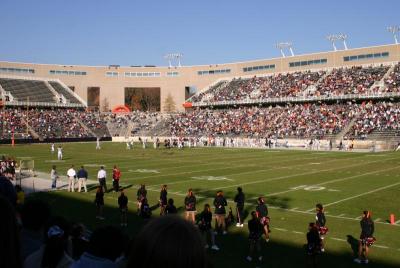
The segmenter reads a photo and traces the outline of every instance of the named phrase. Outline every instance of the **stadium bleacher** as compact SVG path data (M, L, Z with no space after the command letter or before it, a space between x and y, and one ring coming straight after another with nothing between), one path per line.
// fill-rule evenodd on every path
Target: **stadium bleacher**
M5 91L9 91L12 95L15 98L20 101L43 102L55 102L54 96L50 90L43 81L30 80L18 79L0 78L0 84Z
M0 86L3 91L12 97L9 104L15 106L27 105L28 102L30 106L43 107L43 106L50 107L69 107L82 108L86 106L74 93L56 81L43 79L19 78L9 77L0 77ZM59 96L61 95L64 97L65 101Z
M68 100L72 103L80 104L81 103L77 98L71 91L70 93L70 89L68 89L62 86L59 82L53 81L49 81L49 83L54 89L57 93L61 94Z

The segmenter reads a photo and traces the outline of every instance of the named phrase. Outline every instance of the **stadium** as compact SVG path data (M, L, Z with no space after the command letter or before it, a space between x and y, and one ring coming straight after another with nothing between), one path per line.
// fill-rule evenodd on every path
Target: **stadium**
M400 226L400 172L400 46L398 39L399 26L389 26L386 32L394 37L394 44L373 45L356 48L348 47L346 33L326 36L333 49L323 52L296 54L292 42L277 42L274 49L280 57L225 63L185 66L183 53L166 53L163 58L167 66L145 65L73 65L0 60L0 205L6 214L1 223L3 240L0 253L0 267L295 267L358 267L366 264L370 267L398 267L400 263L400 243L398 237ZM206 218L206 203L210 206L210 219Z

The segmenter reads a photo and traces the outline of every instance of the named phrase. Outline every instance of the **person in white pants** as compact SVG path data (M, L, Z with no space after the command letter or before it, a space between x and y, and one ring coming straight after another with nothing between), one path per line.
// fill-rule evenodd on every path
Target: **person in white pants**
M84 168L84 166L81 166L81 169L77 172L78 182L78 192L81 192L82 185L84 187L84 191L87 192L87 188L86 183L88 177L88 173Z
M68 191L70 192L74 192L75 189L74 188L75 184L76 172L74 169L74 168L73 164L70 169L69 168L67 172L68 180Z
M57 149L58 151L58 155L57 153L58 160L62 160L63 158L63 150L61 146L60 145Z

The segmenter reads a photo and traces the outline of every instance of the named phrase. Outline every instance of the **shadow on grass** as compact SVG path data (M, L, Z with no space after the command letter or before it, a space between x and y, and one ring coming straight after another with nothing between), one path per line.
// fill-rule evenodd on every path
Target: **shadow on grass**
M230 227L228 235L216 235L216 242L220 249L218 252L209 250L208 254L214 267L238 267L242 268L259 266L260 267L313 267L307 264L307 258L304 246L294 242L290 242L290 233L285 241L280 240L276 240L272 237L270 243L262 242L262 254L264 258L263 263L258 263L254 260L250 263L245 260L248 253L248 242L247 233L240 230L247 230L247 224L243 229L239 229L235 227ZM79 222L83 223L91 230L106 225L120 226L120 216L119 209L115 206L107 204L104 208L105 221L100 221L95 219L96 207L92 201L92 195L62 192L50 192L46 193L35 193L28 198L36 198L44 200L51 206L53 213L65 217L72 222ZM353 255L348 251L341 253L330 252L328 248L326 253L317 256L317 267L325 268L350 267L360 267L360 265L353 263ZM129 203L128 223L128 227L122 229L124 233L133 239L147 221L139 217L136 212L136 207L133 203ZM399 264L389 263L374 259L372 254L368 267L379 268L392 268L399 267ZM354 252L357 239L349 235L348 240ZM180 207L178 212L182 212L184 208ZM153 217L156 217L156 213L153 213ZM200 207L197 211L201 211ZM304 243L306 239L304 236Z
M351 235L347 235L347 241L348 243L351 247L353 254L353 255L355 258L358 254L359 240L354 237Z

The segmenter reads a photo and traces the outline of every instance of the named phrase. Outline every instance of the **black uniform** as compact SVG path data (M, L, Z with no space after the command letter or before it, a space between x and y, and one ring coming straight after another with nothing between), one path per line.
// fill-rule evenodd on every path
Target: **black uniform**
M360 239L364 240L368 238L373 236L374 230L374 222L369 218L364 218L360 221L361 231Z
M95 204L98 206L103 206L104 204L104 193L102 192L97 192L96 195L95 200Z
M162 191L161 189L160 196L160 205L162 206L166 206L167 204L167 190L163 189Z
M128 203L128 198L124 195L122 195L118 197L118 201L119 207L121 211L126 212L127 207Z
M204 211L200 214L199 221L199 227L201 231L207 231L211 229L212 215L213 214L209 211Z
M225 198L221 195L216 197L215 198L213 203L215 207L215 214L220 215L225 215L226 213L225 205L226 206L227 206L227 202Z
M186 196L184 202L186 210L187 211L196 211L196 199L194 195L190 196Z
M259 220L257 219L252 219L248 221L249 237L250 240L258 241L261 237L264 231L263 227Z
M173 205L167 205L165 209L165 213L168 214L176 214L177 212L177 208Z
M316 216L316 223L318 227L325 227L326 222L326 218L323 212L318 212Z
M244 208L245 196L243 192L238 192L238 195L237 193L234 199L235 204L236 202L237 211L238 223L242 224L243 222L243 212Z
M140 201L146 198L147 196L147 190L142 188L139 188L137 192L137 200Z
M317 228L312 228L307 234L307 254L310 255L314 255L318 253L319 253L321 246L321 241L318 230Z

